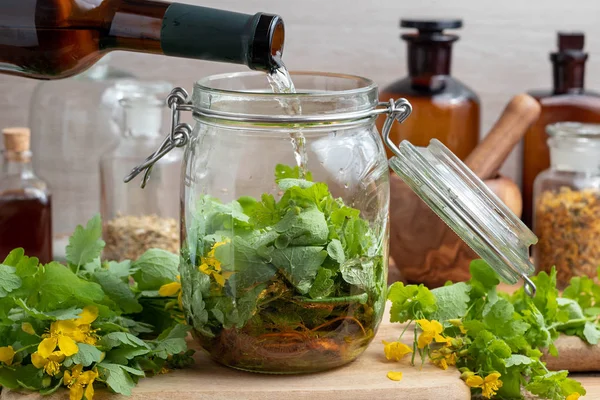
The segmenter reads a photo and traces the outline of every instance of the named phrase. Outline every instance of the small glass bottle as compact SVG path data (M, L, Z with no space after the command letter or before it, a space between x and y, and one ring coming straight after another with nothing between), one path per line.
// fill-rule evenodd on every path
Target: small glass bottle
M30 132L28 128L15 127L3 129L4 150L2 164L2 173L0 177L0 264L14 248L23 248L27 256L38 258L41 263L48 263L52 261L51 196L47 184L35 175L31 162L32 154L30 150Z
M140 82L130 88L121 102L123 115L122 139L117 145L102 155L100 163L101 187L101 213L103 221L103 236L106 243L103 257L112 260L136 259L150 248L159 248L173 252L177 252L179 248L179 195L180 189L181 151L173 151L161 159L152 170L152 178L156 185L143 189L138 186L125 184L122 179L130 172L131 168L142 160L162 142L163 130L163 113L167 110L162 99L173 85L165 82L146 83Z
M389 102L390 98L406 98L413 106L411 117L400 126L394 125L390 136L395 144L405 139L417 146L427 146L432 138L438 139L463 161L476 146L479 140L480 118L480 110L479 99L475 92L450 75L452 44L460 38L456 35L447 34L443 30L461 28L462 20L403 20L399 23L401 27L418 29L418 33L404 33L401 37L408 45L408 76L382 89L379 98L381 102ZM379 118L378 126L381 131L384 118ZM392 152L386 148L388 157L392 157Z
M528 93L539 101L542 107L541 113L538 119L525 134L523 148L522 186L523 192L523 212L522 219L528 226L532 226L533 186L536 176L550 166L550 156L547 141L546 127L550 124L563 121L589 123L600 123L600 94L584 90L585 64L589 55L583 51L584 45L584 34L558 32L558 51L550 54L553 72L553 88L549 90L536 90Z
M560 286L566 286L573 276L583 276L596 277L600 259L600 124L587 124L566 122L553 124L547 127L551 166L536 177L534 185L534 213L533 228L540 241L533 249L536 268L541 271L550 271L554 265L557 270L557 281Z

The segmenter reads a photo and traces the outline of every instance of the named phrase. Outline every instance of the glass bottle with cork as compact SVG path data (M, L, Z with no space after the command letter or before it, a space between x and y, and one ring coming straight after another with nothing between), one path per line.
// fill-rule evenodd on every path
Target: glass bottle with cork
M283 52L284 26L280 16L261 13L251 15L192 5L151 0L107 0L89 1L67 0L7 0L0 2L0 72L41 79L56 79L74 75L88 68L109 51L122 50L187 58L243 64L257 70L270 70L278 67L277 54Z
M145 189L123 183L123 177L130 171L131 166L142 160L162 142L163 114L167 111L164 102L157 96L162 96L169 91L172 86L166 82L140 82L130 84L125 96L120 101L124 115L120 142L102 155L100 163L101 189L101 213L103 221L103 237L106 243L104 250L104 258L112 260L136 259L151 248L158 248L175 253L179 250L179 196L181 164L181 151L173 151L161 159L152 170L152 176L156 183L153 187Z
M448 34L444 30L462 28L462 21L458 19L436 20L423 20L403 19L400 23L400 27L417 29L416 33L404 33L400 37L407 42L408 48L407 58L408 64L408 76L390 85L382 90L379 99L386 103L392 98L405 98L414 106L411 118L406 121L401 128L394 126L390 135L394 143L405 139L417 146L425 146L434 138L440 141L462 160L466 158L479 142L480 110L479 99L476 93L451 75L452 44L460 38L456 35ZM384 122L381 117L378 125L380 130ZM387 149L388 157L392 156L391 150Z
M584 34L576 32L558 32L558 51L550 54L553 73L553 88L549 90L535 90L528 93L539 101L542 107L541 113L537 121L530 128L525 135L522 154L523 160L522 178L523 198L523 220L528 226L532 226L533 206L533 187L536 176L550 166L550 155L547 142L548 138L546 127L551 124L564 121L588 123L600 123L600 94L586 90L584 86L585 68L588 55L584 50Z
M31 257L37 257L42 264L52 261L51 195L45 182L36 176L31 163L32 154L30 150L30 132L28 128L20 127L2 129L4 145L2 165L2 173L0 177L0 263L14 248L23 248L26 254Z

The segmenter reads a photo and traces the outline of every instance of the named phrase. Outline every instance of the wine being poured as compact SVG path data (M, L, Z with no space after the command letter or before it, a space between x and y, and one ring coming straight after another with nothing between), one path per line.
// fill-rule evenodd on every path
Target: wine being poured
M281 53L279 51L273 58L277 67L267 74L267 78L272 90L274 93L291 94L296 93L295 86L287 69L281 58ZM306 141L301 129L290 133L290 137L294 153L294 157L300 173L300 178L304 178L307 167L307 162ZM295 98L280 101L281 107L290 115L297 115L302 113L300 102Z

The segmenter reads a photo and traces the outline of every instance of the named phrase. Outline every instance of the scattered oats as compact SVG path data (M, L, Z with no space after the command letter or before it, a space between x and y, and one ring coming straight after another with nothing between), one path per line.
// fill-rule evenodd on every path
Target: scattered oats
M106 245L104 249L104 258L117 261L138 259L146 250L153 248L158 248L172 252L177 253L179 249L179 232L177 220L170 218L161 218L155 215L139 216L122 216L120 215L104 224L103 234Z

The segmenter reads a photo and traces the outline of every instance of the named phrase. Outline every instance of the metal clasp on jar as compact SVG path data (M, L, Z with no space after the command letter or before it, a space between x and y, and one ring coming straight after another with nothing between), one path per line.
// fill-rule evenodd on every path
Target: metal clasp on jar
M389 102L381 102L373 109L348 113L306 117L301 115L292 115L284 117L263 116L259 119L255 116L240 114L234 116L214 110L201 110L194 108L190 101L187 91L180 87L175 87L166 98L166 102L171 110L171 130L169 135L164 139L159 148L131 171L123 180L128 183L141 173L145 172L140 186L144 188L149 180L153 165L170 151L177 147L183 147L188 144L192 130L189 124L180 122L180 111L193 111L199 115L212 118L248 122L297 123L317 123L352 121L363 118L367 118L383 114L388 114L382 130L383 142L397 155L400 149L391 141L389 135L394 121L401 123L408 118L412 111L412 107L407 100L402 98L397 100L390 99Z

